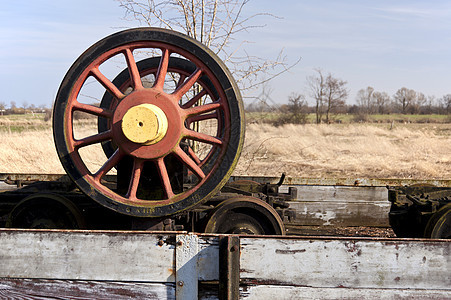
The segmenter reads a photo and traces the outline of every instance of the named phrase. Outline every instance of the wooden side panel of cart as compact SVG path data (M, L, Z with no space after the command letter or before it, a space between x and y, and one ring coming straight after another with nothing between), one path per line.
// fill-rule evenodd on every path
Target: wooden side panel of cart
M214 299L224 296L218 286L218 281L227 271L230 286L236 287L241 299L313 299L360 298L399 299L417 297L432 299L443 299L451 295L450 258L451 244L449 240L419 240L350 238L240 237L236 236L238 265L224 264L220 244L222 236L179 233L59 231L0 230L0 295L36 298L72 298L113 299L130 298L163 299Z

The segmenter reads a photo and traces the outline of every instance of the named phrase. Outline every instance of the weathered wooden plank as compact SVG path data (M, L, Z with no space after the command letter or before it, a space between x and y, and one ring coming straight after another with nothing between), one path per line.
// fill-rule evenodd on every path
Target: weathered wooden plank
M279 238L263 239L244 237L241 240L241 279L252 284L267 284L334 288L341 287L364 288L397 288L438 289L451 290L451 245L450 241L424 240L393 240L351 239L347 238L337 239L301 239Z
M124 232L105 232L99 233L68 231L32 231L0 230L0 277L81 280L141 281L146 282L174 282L174 252L175 236L166 234L149 234L145 232L128 233Z
M439 300L450 299L451 295L449 290L435 290L413 289L374 289L332 288L318 288L289 286L261 285L257 286L245 286L241 288L240 299L252 300L293 299L302 300L321 299L325 300L330 299L346 299L350 300L373 299L383 300L402 299L422 299Z
M219 251L219 239L217 235L213 236L206 235L202 235L202 238L199 239L197 261L198 269L200 270L199 275L199 281L214 281L219 279L219 259L213 259L218 255Z
M297 190L296 201L290 201L290 208L294 209L296 213L296 219L290 223L305 226L370 226L389 227L387 214L390 208L390 204L388 200L388 193L386 187L359 187L337 186L295 186Z
M417 179L379 178L355 178L350 177L346 178L320 178L298 177L294 177L286 176L283 185L306 185L329 186L375 186L384 187L388 185L393 186L403 186L421 183L431 184L440 187L451 187L451 180L421 179ZM262 183L270 183L274 184L279 183L280 177L256 176L231 176L229 181L244 180L250 180Z
M343 186L329 186L307 185L296 185L297 192L296 199L297 201L306 202L321 202L325 201L338 202L346 202L365 203L369 202L373 203L375 202L388 203L387 196L388 198L388 191L386 187L365 187Z
M157 300L162 299L175 299L175 287L173 283L139 283L117 282L84 281L58 280L25 279L0 279L0 299L9 299L96 299L100 300L123 299L153 299Z
M202 299L214 299L218 293L217 282L220 273L218 235L169 233L127 232L50 231L0 230L0 295L31 297L43 299L55 298L53 291L61 291L60 298L77 299L115 299L122 295L130 295L134 298L159 299L189 299L198 297ZM447 240L367 239L344 238L246 237L240 238L241 251L240 262L241 294L244 299L265 299L322 298L326 299L339 298L357 299L374 295L383 299L415 297L422 294L434 300L451 293L450 258L451 243ZM181 279L189 287L196 287L197 291L176 289L176 285ZM197 280L208 280L208 284L197 284Z

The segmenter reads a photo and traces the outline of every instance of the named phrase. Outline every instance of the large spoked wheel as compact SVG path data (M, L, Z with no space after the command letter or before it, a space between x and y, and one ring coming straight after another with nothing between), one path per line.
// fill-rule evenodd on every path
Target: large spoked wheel
M59 89L54 108L53 125L56 148L63 166L68 174L82 191L101 204L119 212L134 216L155 217L170 215L192 207L211 198L226 182L238 161L244 138L244 123L242 103L239 91L230 73L222 62L210 51L200 43L182 34L167 30L154 28L139 28L116 33L98 42L81 55L67 73ZM98 118L98 132L84 136L75 135L74 130L77 125L74 116L80 112ZM123 191L112 184L107 175L126 160L130 165L127 177L127 188ZM102 145L106 156L97 169L88 166L89 162L81 153L95 145ZM128 70L112 77L107 77L107 65L119 59L124 60ZM103 97L86 95L92 81L103 90ZM191 178L189 184L179 184L181 172ZM141 193L149 181L156 192ZM154 58L136 62L143 53ZM99 102L102 98L100 105L83 101L83 97Z

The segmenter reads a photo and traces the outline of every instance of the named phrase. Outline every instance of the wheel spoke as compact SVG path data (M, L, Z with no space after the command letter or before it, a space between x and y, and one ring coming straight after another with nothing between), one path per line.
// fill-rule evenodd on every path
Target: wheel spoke
M193 116L198 115L209 112L215 110L220 107L221 107L221 103L216 102L216 103L207 104L199 106L196 106L185 110L186 115L189 116Z
M215 137L199 132L185 128L183 133L186 138L201 142L203 142L209 144L218 145L222 145L222 141L219 139Z
M134 89L135 90L140 89L144 88L143 87L139 71L136 64L134 57L131 50L126 48L125 55L127 63L127 64Z
M204 88L203 90L191 99L188 102L181 106L184 109L190 108L191 107L198 102L201 98L207 94L207 92Z
M108 130L98 134L86 137L82 139L78 140L74 140L74 147L78 149L86 146L102 142L108 140L112 139L112 130Z
M197 122L212 119L218 119L218 113L216 112L214 112L210 114L205 114L194 116L187 118L188 125L194 122Z
M73 110L76 111L80 111L99 116L107 118L112 118L113 112L110 110L98 107L93 105L85 104L79 102L75 102L73 106Z
M163 49L159 67L158 68L157 74L155 76L155 82L153 87L158 89L163 90L169 62L169 58L170 54L168 49Z
M117 165L124 155L118 148L114 153L104 164L93 176L95 181L100 182L100 181L108 171L110 171L113 167Z
M182 74L178 75L180 76L178 81L176 85L176 89L180 87L183 82L185 81L186 77L186 75Z
M174 195L167 170L164 160L163 156L162 158L157 159L157 165L161 180L164 189L167 197L169 199L173 197Z
M185 95L196 82L198 80L202 73L202 69L197 68L195 72L190 75L183 83L182 85L175 90L173 94L175 98L177 101L181 99L183 95Z
M201 162L200 160L194 151L191 147L188 147L188 153L191 157L196 163L197 164L199 165Z
M130 199L132 200L136 200L137 198L136 193L137 195L137 191L139 184L144 164L144 160L139 159L135 159L134 161L132 175L130 182L128 191L125 197Z
M183 163L185 163L188 168L200 178L202 179L206 176L202 170L192 158L188 155L179 147L177 147L175 151L175 154L180 158Z
M107 78L102 74L98 68L94 68L90 70L93 75L105 89L109 91L114 97L118 99L121 99L126 96Z

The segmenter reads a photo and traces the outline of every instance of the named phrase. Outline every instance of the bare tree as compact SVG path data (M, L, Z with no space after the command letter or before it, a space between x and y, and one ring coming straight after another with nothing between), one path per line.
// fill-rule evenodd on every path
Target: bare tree
M374 111L376 99L375 96L375 92L374 88L369 86L365 89L360 89L357 94L356 99L362 113L368 114L372 114Z
M339 107L344 105L348 95L348 91L346 87L347 82L336 78L330 73L325 77L320 69L316 69L316 75L308 76L307 79L307 84L310 90L312 98L315 100L316 104L315 108L316 116L316 123L319 124L322 122L322 118L325 113L326 118L324 122L329 123L331 120L330 115Z
M403 114L407 113L407 110L409 106L413 104L416 99L417 95L417 94L414 90L403 87L397 91L393 97L395 103L401 106L401 111Z
M451 94L446 94L448 95L444 95L440 100L440 102L444 109L447 115L451 113Z
M346 101L348 95L348 91L346 87L347 82L337 78L335 78L329 73L326 79L326 103L327 107L326 112L326 123L330 123L330 114L336 109L344 105Z
M326 79L322 73L321 69L315 69L317 75L312 75L307 77L307 84L310 90L310 96L315 100L315 104L316 124L320 124L322 120L323 108L325 100L324 98L326 93Z
M183 32L204 44L224 60L234 75L242 91L255 88L292 68L299 60L292 65L288 64L282 49L275 59L267 59L250 55L245 51L244 45L250 41L242 41L237 44L235 40L238 33L247 32L256 27L263 27L250 22L259 16L274 16L268 13L258 13L248 16L244 16L243 9L250 0L128 0L118 0L120 4L125 10L126 18L137 21L146 26L155 26L162 27Z
M5 110L6 108L6 103L2 101L0 101L0 110Z
M382 114L388 113L387 112L387 106L389 105L390 101L390 96L385 92L379 92L375 91L373 95L375 100L376 109L377 113Z
M426 104L427 100L427 98L423 93L419 92L416 95L416 96L412 102L410 107L409 112L413 114L417 114L420 112L420 108Z

